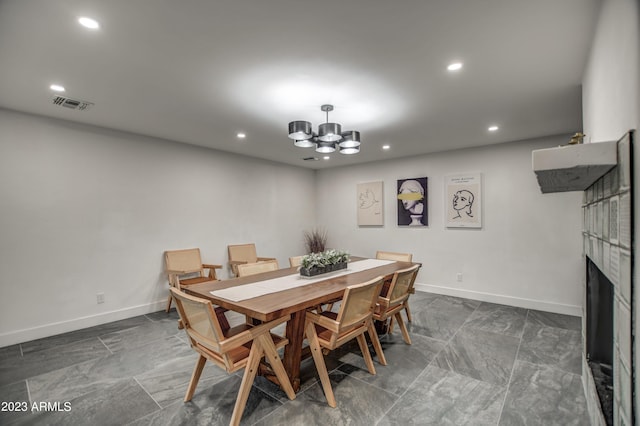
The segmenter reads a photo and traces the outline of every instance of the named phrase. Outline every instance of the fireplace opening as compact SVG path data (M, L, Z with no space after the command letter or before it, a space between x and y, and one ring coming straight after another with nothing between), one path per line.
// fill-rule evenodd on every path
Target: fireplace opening
M593 375L596 388L605 420L609 426L613 424L613 374L612 370L614 346L613 312L614 292L613 284L587 256L586 276L587 280L587 289L586 348L587 360Z

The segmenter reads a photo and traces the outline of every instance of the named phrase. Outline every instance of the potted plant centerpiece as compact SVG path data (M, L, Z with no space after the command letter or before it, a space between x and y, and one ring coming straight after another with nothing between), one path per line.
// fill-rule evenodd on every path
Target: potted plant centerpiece
M347 264L349 260L349 255L347 251L331 249L318 253L312 253L303 257L301 262L300 275L306 277L310 277L347 268Z

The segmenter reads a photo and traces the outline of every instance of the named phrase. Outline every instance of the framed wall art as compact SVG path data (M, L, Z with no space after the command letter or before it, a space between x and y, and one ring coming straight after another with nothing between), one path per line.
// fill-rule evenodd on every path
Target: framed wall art
M357 184L357 220L358 226L384 226L383 207L383 181L376 182L363 183Z
M419 177L421 178L403 179L397 181L397 222L398 226L428 226L427 185L427 177Z
M445 186L444 190L445 198L445 217L446 227L453 228L482 228L482 175L479 173L446 176L444 180Z

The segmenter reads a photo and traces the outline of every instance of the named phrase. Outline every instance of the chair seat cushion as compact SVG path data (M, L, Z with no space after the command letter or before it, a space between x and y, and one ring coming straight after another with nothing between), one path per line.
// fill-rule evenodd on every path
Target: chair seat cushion
M329 343L333 334L333 332L315 323L316 332L322 346L329 347ZM338 340L343 336L347 334L356 328L360 327L360 324L357 324L352 327L346 328L342 330L337 337ZM336 312L328 311L323 311L320 315L324 316L333 320L336 320L338 315Z

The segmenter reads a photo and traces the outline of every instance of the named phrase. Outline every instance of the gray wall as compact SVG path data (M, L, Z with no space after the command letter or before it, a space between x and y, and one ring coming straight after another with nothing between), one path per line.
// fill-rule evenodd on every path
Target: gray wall
M452 151L404 159L322 171L318 172L318 222L330 231L329 240L331 246L347 249L358 255L373 256L377 250L413 252L415 261L424 262L417 280L417 288L439 293L556 312L579 315L581 306L582 265L581 250L581 193L541 194L531 166L531 150L551 147L568 142L569 135L478 148ZM483 180L483 229L445 229L444 177L452 174L482 172ZM396 193L397 179L428 176L428 198L429 226L424 228L398 227L396 219L397 209ZM358 227L356 219L356 184L383 180L385 223L384 227ZM457 273L462 273L462 281L457 280Z
M288 264L288 257L303 252L303 231L315 225L315 173L311 171L167 141L17 113L0 109L0 269L2 273L2 296L0 300L0 346L45 336L162 309L169 292L163 269L163 251L170 249L200 247L204 262L227 264L227 244L255 242L260 255L276 256L282 265ZM97 305L96 293L105 293L105 303Z

